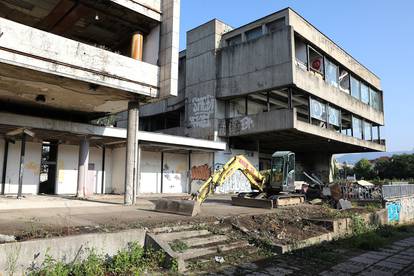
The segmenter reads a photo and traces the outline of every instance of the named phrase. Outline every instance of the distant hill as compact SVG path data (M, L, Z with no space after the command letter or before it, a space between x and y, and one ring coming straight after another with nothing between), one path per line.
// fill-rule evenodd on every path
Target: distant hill
M364 153L346 154L342 155L338 155L336 156L336 160L340 163L346 162L349 164L354 164L360 160L364 158L370 160L385 156L390 157L394 155L407 154L414 154L414 150L410 151L405 151L385 152L380 152Z

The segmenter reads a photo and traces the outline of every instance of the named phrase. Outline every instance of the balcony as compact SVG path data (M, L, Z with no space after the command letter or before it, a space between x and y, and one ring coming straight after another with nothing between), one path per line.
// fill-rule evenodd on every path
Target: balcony
M259 142L261 151L287 150L291 150L297 152L318 152L343 153L377 151L386 151L385 141L381 140L377 141L368 141L345 135L339 132L308 123L298 118L296 109L283 109L246 116L221 120L219 122L219 136L231 138L235 144L253 145L252 151L256 146L256 142Z

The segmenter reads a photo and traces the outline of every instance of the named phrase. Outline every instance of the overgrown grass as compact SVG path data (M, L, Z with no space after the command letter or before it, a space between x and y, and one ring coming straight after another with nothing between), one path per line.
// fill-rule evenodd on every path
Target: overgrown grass
M184 242L180 240L174 240L174 241L170 243L170 246L173 251L182 253L183 252L189 248L189 246Z
M97 253L95 249L88 249L86 253L87 257L81 261L77 261L67 264L61 261L54 259L47 254L45 259L41 266L31 270L27 275L36 276L95 276L118 275L140 275L144 273L153 273L167 270L168 269L172 272L177 270L176 262L173 261L169 268L165 267L166 262L165 253L151 249L143 249L138 243L131 243L127 249L120 250L117 254L112 257L108 257Z

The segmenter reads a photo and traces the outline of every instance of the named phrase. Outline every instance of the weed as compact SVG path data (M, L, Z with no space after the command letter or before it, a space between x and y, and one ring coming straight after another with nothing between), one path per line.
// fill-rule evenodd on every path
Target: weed
M182 253L183 252L189 248L189 246L184 242L180 240L174 240L174 241L170 243L170 246L173 251Z

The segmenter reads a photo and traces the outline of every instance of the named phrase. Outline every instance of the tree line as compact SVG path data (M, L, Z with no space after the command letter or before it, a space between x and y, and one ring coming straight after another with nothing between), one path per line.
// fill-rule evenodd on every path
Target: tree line
M347 176L356 174L355 175L357 179L374 180L394 179L403 180L409 180L414 179L414 154L404 154L400 155L394 155L391 157L383 157L370 161L366 159L362 159L355 164L353 168L351 168L344 166L342 174Z

